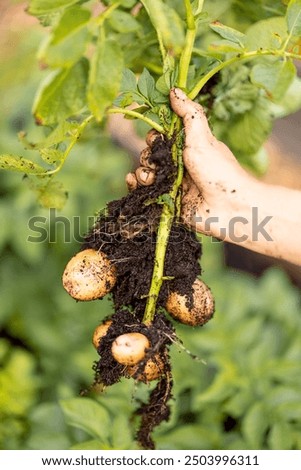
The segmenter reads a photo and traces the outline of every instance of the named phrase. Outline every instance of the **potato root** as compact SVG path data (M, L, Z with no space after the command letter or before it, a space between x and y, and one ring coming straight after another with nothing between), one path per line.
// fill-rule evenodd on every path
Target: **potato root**
M203 281L196 279L192 287L193 292L192 295L192 307L189 309L189 300L186 295L182 295L177 292L171 292L168 297L166 304L166 309L173 318L184 324L194 326L201 326L212 318L214 311L214 299L210 289Z
M143 334L136 332L131 333L127 333L119 336L113 342L111 351L114 358L118 363L128 366L134 365L141 361L144 358L146 350L150 347L150 343L147 337Z
M111 291L116 281L116 275L115 268L104 253L91 249L87 249L78 253L70 260L65 269L63 275L63 285L65 289L75 300L86 301L102 298Z

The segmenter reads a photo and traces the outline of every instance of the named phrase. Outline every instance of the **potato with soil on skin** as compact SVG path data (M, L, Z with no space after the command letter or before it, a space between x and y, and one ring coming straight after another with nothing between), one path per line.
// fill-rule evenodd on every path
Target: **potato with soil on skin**
M139 368L140 365L128 366L126 370L126 374L138 381L149 382L158 379L164 372L164 363L162 359L158 353L154 357L149 359L146 363L142 372L137 376L135 376Z
M174 319L179 321L184 324L194 326L198 326L202 325L211 319L214 313L214 299L210 289L203 281L196 279L192 286L192 305L190 309L189 304L189 300L186 295L182 295L177 292L171 292L168 296L166 304L166 310Z
M150 346L150 342L146 336L138 332L131 332L133 333L128 333L118 336L114 341L111 349L112 355L117 362L123 365L130 366L135 365L143 359L145 355L146 351Z
M104 253L91 249L87 249L78 253L70 260L65 269L62 278L64 288L75 300L86 301L102 298L112 290L116 282L116 271L110 260L108 258Z
M94 331L92 339L92 342L95 348L97 349L99 345L101 339L106 335L108 330L112 323L112 321L110 320L108 320L98 325Z

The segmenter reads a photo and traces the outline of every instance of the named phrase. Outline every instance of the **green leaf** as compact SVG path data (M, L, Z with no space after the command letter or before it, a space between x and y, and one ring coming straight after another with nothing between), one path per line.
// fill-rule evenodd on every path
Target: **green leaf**
M277 101L281 100L296 76L296 68L290 60L284 61L277 61L269 63L258 63L252 68L251 75L251 79L253 83L265 89L268 95L272 100Z
M209 25L211 29L221 36L223 38L231 42L233 42L240 46L241 48L244 46L244 42L245 34L244 34L237 30L230 27L224 25L218 21L215 21Z
M268 49L280 49L287 37L287 28L285 18L281 17L275 17L260 21L255 23L249 27L246 33L245 43L247 50Z
M59 161L63 158L64 154L65 153L61 151L53 148L44 148L39 151L42 158L45 162L51 165Z
M129 69L124 69L122 75L121 87L120 90L122 93L132 91L137 91L137 84L136 75Z
M60 143L66 139L71 137L73 132L78 129L79 123L75 122L65 121L61 121L49 135L42 141L34 143L35 142L30 142L27 138L26 133L22 132L18 134L19 139L26 149L44 149L52 146L56 144Z
M235 382L236 380L236 373L235 367L228 363L228 369L218 374L212 384L203 392L197 396L196 401L198 405L202 404L211 403L217 403L223 401L232 396L237 387Z
M144 6L156 31L161 35L164 46L169 50L173 50L175 54L180 54L184 45L185 37L183 23L176 11L166 4L163 3L162 0L142 0L141 2Z
M144 67L143 71L138 80L137 87L139 91L146 99L150 101L152 100L152 96L154 92L155 88L155 82L154 78L150 75L149 71L145 68Z
M301 0L291 0L288 6L286 16L287 25L290 36L301 36Z
M90 12L77 6L75 6L65 11L60 20L57 26L53 29L52 34L52 43L53 45L58 43L65 39L68 36L74 34L77 30L82 28L83 26L87 24L91 16ZM78 47L78 43L76 43L76 47Z
M269 111L266 100L258 100L253 108L231 122L231 128L227 137L228 143L235 154L239 155L246 154L254 154L258 151L268 136L272 128L272 118Z
M292 427L288 424L284 422L276 422L272 427L269 433L268 438L268 442L270 450L291 450L293 443L293 431Z
M90 35L86 26L91 16L90 12L75 6L65 11L60 20L60 21L51 34L44 45L41 48L38 55L39 60L49 65L57 67L68 67L80 59L80 57L84 54Z
M0 169L2 169L20 172L27 174L33 174L37 175L43 173L45 173L45 169L39 165L31 161L20 156L8 155L0 155Z
M251 154L243 156L240 160L240 163L246 168L247 168L252 171L255 175L260 176L264 175L267 171L269 166L270 160L269 155L265 147L263 145L255 154Z
M120 33L127 33L136 31L141 28L141 27L138 21L130 14L123 11L118 10L114 10L109 17L108 21L109 21L111 27L116 31Z
M86 85L88 73L88 60L83 58L72 67L54 72L44 81L36 97L33 107L33 112L36 119L37 123L44 125L55 124L62 120L80 113L86 105Z
M111 421L108 413L105 408L95 401L91 399L81 397L83 398L74 398L65 400L61 400L60 404L66 421L69 425L83 430L93 437L99 439L103 442L107 442L111 431Z
M62 412L59 406L56 402L42 402L35 407L30 414L29 418L30 424L30 435L27 444L30 449L61 449L63 450L69 448L70 442L66 426Z
M293 81L289 87L284 97L277 104L273 104L271 110L275 118L283 117L293 113L297 111L301 108L301 80L299 77L295 77Z
M202 12L204 1L205 0L193 0L191 7L192 5L193 14L196 16L200 15Z
M210 51L218 53L218 52L223 53L234 52L238 52L242 50L242 47L236 43L226 40L219 40L221 41L216 41L212 43L208 46Z
M42 67L47 66L62 68L70 67L82 57L85 51L89 38L89 33L87 28L82 28L72 34L73 35L68 36L62 41L56 44L52 44L50 35L40 49L38 55L38 59ZM79 46L74 48L74 42Z
M27 10L29 14L36 16L43 15L68 7L75 4L76 3L78 3L78 0L30 0L28 10Z
M168 431L162 435L161 433L156 440L160 446L161 449L193 450L194 449L212 449L216 447L216 443L219 442L220 437L219 437L215 427L210 429L210 426L205 427L199 424L183 424Z
M262 403L255 403L249 410L245 416L242 423L242 433L248 444L250 449L262 449L265 434L269 426L268 416L265 408Z
M102 442L96 439L95 439L83 442L81 442L76 444L71 447L71 450L100 450L104 449ZM105 448L107 449L107 445Z
M89 79L88 92L88 98L89 108L97 119L97 120L101 121L107 108L112 104L119 91L121 82L123 65L123 55L120 45L114 39L107 39L104 41L99 43L96 52L93 57Z
M114 419L112 427L112 437L113 445L114 449L124 450L133 448L133 438L131 432L130 424L127 417L121 414Z
M64 206L68 198L68 194L64 188L63 184L61 182L53 180L52 178L41 183L37 183L34 188L37 194L37 199L40 204L44 207L49 208L55 208L61 210Z

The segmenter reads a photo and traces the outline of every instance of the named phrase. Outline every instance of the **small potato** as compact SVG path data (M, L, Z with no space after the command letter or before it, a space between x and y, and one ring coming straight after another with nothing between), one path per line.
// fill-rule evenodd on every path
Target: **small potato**
M70 260L65 269L62 278L64 288L75 300L86 301L102 298L111 291L116 281L116 271L111 262L104 253L91 249L87 249L78 253Z
M214 312L214 299L210 289L203 281L196 279L192 286L193 292L193 302L192 307L190 310L187 305L188 299L185 295L182 295L177 292L171 292L168 297L166 305L166 309L171 316L182 323L193 326L200 326L210 320Z
M140 166L136 169L135 173L138 183L143 186L147 186L152 185L155 181L156 175L155 177L155 172L149 168Z
M142 334L137 332L128 333L118 336L113 342L111 351L114 358L118 363L129 366L135 365L143 359L146 351L150 346L149 340L146 336Z
M135 190L137 188L138 184L137 177L136 179L135 173L128 173L126 176L125 180L127 185L128 190L131 191Z
M148 146L148 148L143 149L141 153L140 154L140 164L145 167L147 167L153 170L157 169L156 168L156 164L154 163L150 163L149 158L151 155L151 150Z
M112 321L110 320L108 320L103 323L97 326L93 333L92 342L94 346L97 349L99 347L100 341L107 333L108 330L112 323Z
M154 129L152 129L147 133L146 138L146 143L149 147L153 147L152 146L155 141L161 134L157 131Z
M164 363L158 353L154 357L149 359L146 363L143 372L134 378L139 381L148 382L158 379L162 375L164 371ZM131 377L135 375L138 369L138 365L133 366L128 366L126 372Z

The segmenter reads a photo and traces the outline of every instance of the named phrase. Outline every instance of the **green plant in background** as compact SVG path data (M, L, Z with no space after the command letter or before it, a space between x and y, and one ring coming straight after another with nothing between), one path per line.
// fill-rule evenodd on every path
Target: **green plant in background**
M24 244L28 234L27 221L37 210L26 188L31 187L44 207L65 208L65 215L87 215L103 206L108 198L118 196L118 185L126 171L123 154L112 145L104 134L99 137L95 123L103 120L107 114L121 113L130 118L136 118L170 136L179 125L170 110L168 96L171 86L180 86L205 106L216 135L230 146L242 163L260 173L265 166L262 145L270 131L275 118L293 112L301 106L301 88L292 59L299 58L299 37L301 33L301 2L293 0L286 7L285 2L252 2L252 8L237 1L202 2L176 1L108 1L101 12L97 11L98 2L31 0L28 11L51 29L39 50L40 63L53 70L40 87L33 108L36 121L44 127L33 144L20 132L21 143L28 149L29 158L20 157L13 149L0 158L0 167L27 174L24 188L13 175L1 176L5 201L0 208L8 223L2 236L3 255L1 269L5 294L0 321L13 345L16 338L30 350L19 354L26 364L23 381L29 399L24 406L5 414L5 420L11 419L15 430L13 437L2 434L0 438L3 448L132 448L136 445L128 431L131 409L127 402L131 385L122 382L103 396L92 398L74 398L74 392L92 382L87 366L94 358L86 340L94 326L110 310L105 302L89 306L89 326L82 316L81 308L65 297L58 278L68 254L60 232L56 244ZM171 420L156 432L158 448L299 448L301 439L300 394L300 312L298 295L281 274L271 271L257 284L248 277L236 276L220 268L217 272L212 268L220 257L207 246L208 267L205 274L218 300L215 320L200 332L182 327L181 332L185 345L208 362L208 366L199 365L199 377L194 373L195 365L183 352L174 363L176 399ZM16 353L6 353L8 345L7 341L3 345L3 360L6 365L0 377L5 384ZM35 363L42 370L40 383L32 381L31 374ZM0 409L5 409L10 388L3 387ZM98 181L105 181L112 191L105 191ZM17 284L20 299L13 296L13 285ZM72 198L67 202L66 188L73 191ZM8 204L16 209L18 217L12 216ZM126 108L134 102L139 105L134 111ZM42 401L37 396L38 388L43 390ZM72 149L73 158L66 160ZM37 150L41 159L34 157Z

